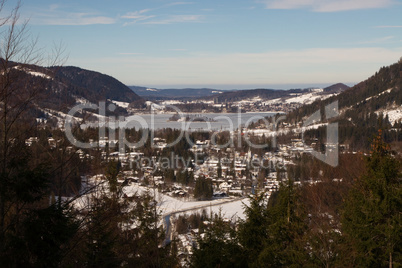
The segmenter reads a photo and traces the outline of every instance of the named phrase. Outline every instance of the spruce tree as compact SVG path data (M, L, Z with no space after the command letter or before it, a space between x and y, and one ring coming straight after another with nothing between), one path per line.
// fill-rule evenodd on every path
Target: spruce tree
M257 266L271 267L290 266L297 264L301 266L305 263L307 257L305 249L306 247L303 241L303 235L307 228L307 217L305 209L301 202L300 193L300 189L295 186L294 181L290 179L281 185L278 192L275 192L270 199L267 208L267 230L268 236L264 243L264 248L258 257Z
M371 153L367 160L367 170L366 174L357 179L346 200L344 206L342 218L342 230L348 245L344 259L356 266L372 267L397 266L402 265L401 246L402 248L402 231L401 218L402 196L401 179L399 171L400 163L391 155L389 145L382 140L381 130L378 136L374 139L371 148Z
M200 235L197 239L198 245L194 250L191 260L191 267L198 267L202 268L207 267L246 267L247 265L245 254L241 247L233 225L229 222L224 220L221 213L215 215L211 225L206 230L202 238Z

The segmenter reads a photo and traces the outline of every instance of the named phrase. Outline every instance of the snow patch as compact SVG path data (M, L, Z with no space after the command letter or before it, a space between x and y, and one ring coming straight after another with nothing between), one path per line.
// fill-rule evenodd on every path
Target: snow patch
M328 94L324 95L318 94L322 91L318 91L320 89L312 89L317 90L311 93L301 94L295 97L290 98L285 100L286 103L288 104L295 103L306 104L310 104L319 99L323 100L336 95L338 94ZM290 94L293 95L295 94Z
M82 104L89 103L89 101L87 99L80 97L75 96L76 103Z
M42 77L47 79L51 79L52 78L48 75L40 72L31 71L27 71L27 73L32 74L30 75Z
M324 91L324 89L320 88L314 88L309 90L312 92L314 92L319 93Z
M172 105L179 104L183 104L183 102L176 100L169 100L161 102L161 105Z
M291 103L295 103L308 104L313 102L320 97L315 95L314 93L306 93L308 94L303 94L299 96L293 97L286 100L285 102L289 104Z
M15 68L13 69L21 70L33 76L37 76L42 77L47 79L51 79L53 78L48 75L44 73L40 72L33 71L27 68L24 68L20 66L16 66L12 68Z
M110 100L111 102L120 107L124 108L128 108L130 103L126 102L117 101L113 100Z
M388 109L376 111L375 113L378 115L381 113L385 116L388 115L389 122L393 125L397 122L401 120L402 120L402 106L399 107L394 109Z

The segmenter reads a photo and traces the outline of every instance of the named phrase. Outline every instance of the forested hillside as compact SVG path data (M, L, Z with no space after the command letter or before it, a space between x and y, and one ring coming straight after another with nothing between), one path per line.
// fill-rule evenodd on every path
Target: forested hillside
M74 105L87 102L97 104L101 101L105 101L111 103L111 101L118 101L133 105L141 105L145 102L126 86L114 78L97 72L86 70L76 67L65 67L61 66L45 67L32 64L27 64L9 61L2 59L1 65L8 70L9 77L13 82L11 86L15 88L19 87L24 88L27 92L32 91L38 91L33 100L25 109L25 115L34 118L52 118L52 115L58 115L58 112L67 113ZM122 107L118 107L120 113L126 113Z
M402 114L401 106L402 102L402 59L399 62L387 67L383 67L371 77L346 90L338 95L324 100L320 100L308 105L303 106L288 114L286 120L290 123L295 124L304 120L310 115L319 110L324 111L324 107L329 104L338 101L340 116L330 120L339 124L339 138L341 143L348 144L354 150L363 149L367 151L369 148L370 139L375 135L378 129L383 128L388 130L384 132L385 141L390 142L402 142L402 136L401 122ZM307 131L307 137L323 139L325 136L325 126L316 130ZM321 122L327 122L324 115Z

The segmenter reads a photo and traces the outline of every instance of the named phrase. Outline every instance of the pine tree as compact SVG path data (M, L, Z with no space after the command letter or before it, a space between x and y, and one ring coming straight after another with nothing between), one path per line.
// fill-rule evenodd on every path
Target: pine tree
M264 195L256 195L251 201L250 206L245 206L245 213L247 216L246 220L240 223L239 228L238 236L241 244L244 250L248 260L249 264L253 264L257 259L264 247L265 242L268 238L268 228L267 207L267 203L264 199Z
M305 250L306 246L303 241L303 235L307 228L306 215L305 209L300 198L300 190L295 186L293 181L290 179L281 185L278 191L273 194L270 199L267 208L267 229L268 237L264 242L264 247L258 258L258 266L270 267L289 266L296 264L302 265L306 260L307 256Z
M367 170L366 174L357 179L345 202L342 217L342 229L348 246L346 255L351 257L349 261L354 265L359 266L371 267L398 266L402 265L401 246L402 248L402 224L401 217L402 197L401 178L399 172L400 164L390 153L390 147L382 139L381 130L378 135L374 140L371 146L371 154L367 161Z
M307 228L306 215L304 208L302 205L299 193L300 189L296 188L291 179L281 185L279 191L272 194L268 203L263 194L257 196L251 201L251 205L245 208L246 220L240 224L239 231L239 240L245 253L249 267L274 267L289 266L297 263L301 264L305 263L307 257L303 235Z
M240 246L235 230L231 223L224 220L220 212L214 218L211 224L205 232L203 237L199 236L197 239L198 245L194 250L191 260L191 267L198 267L202 268L207 267L246 267L247 263L244 254L245 253Z
M212 198L213 192L212 181L209 179L203 177L199 177L201 178L198 178L195 184L194 195L194 197L200 200L207 200Z

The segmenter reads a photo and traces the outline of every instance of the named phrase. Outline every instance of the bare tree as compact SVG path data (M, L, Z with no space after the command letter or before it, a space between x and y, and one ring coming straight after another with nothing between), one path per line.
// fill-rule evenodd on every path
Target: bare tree
M21 20L20 15L20 2L5 16L0 15L0 260L5 249L5 239L10 232L15 232L16 228L23 217L24 210L42 198L40 194L44 186L40 181L40 167L32 167L28 161L29 153L24 148L27 131L33 122L26 117L26 112L35 105L35 101L40 95L44 88L41 82L35 82L23 75L28 65L33 64L41 64L45 57L42 49L38 48L38 39L31 36L28 26L28 20ZM0 14L4 13L6 0L0 0ZM53 64L61 62L61 55L55 55ZM57 54L63 50L55 49L53 53Z

